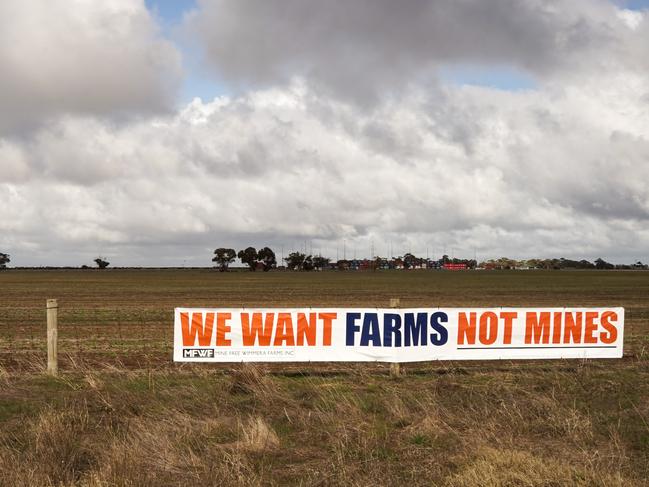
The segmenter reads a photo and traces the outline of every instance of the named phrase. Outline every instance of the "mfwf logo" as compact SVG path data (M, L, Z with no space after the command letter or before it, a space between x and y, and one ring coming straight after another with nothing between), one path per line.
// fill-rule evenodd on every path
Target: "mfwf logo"
M196 348L183 348L183 358L214 358L215 354L214 349Z

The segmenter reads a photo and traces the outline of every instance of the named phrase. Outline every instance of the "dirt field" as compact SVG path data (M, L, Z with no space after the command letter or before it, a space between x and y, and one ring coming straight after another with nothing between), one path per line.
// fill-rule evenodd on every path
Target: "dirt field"
M209 485L647 485L649 481L649 272L544 271L496 272L255 273L239 272L224 274L206 270L10 271L0 272L0 485L174 485L190 483ZM432 363L408 366L404 378L391 379L384 365L183 366L171 364L172 310L176 306L386 306L392 297L400 297L402 306L618 306L626 307L625 356L622 360L464 363ZM45 378L45 298L59 299L61 378Z

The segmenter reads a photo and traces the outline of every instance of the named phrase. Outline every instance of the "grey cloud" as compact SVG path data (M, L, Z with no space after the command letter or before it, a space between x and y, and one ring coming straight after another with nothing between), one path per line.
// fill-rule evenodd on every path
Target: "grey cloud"
M143 0L117 0L109 2L90 2L78 0L4 0L0 5L0 125L0 133L21 133L65 114L122 117L167 111L173 108L176 92L182 75L179 52L175 46L161 37L157 26L145 7Z
M519 0L467 1L422 0L399 2L389 0L358 0L353 2L308 0L201 0L197 11L187 19L187 28L200 38L208 61L220 78L242 88L287 82L295 77L306 78L311 86L325 93L366 104L376 102L392 95L399 96L410 86L429 83L438 65L464 63L515 66L540 77L580 69L601 61L611 61L632 50L633 41L639 44L645 36L628 28L613 5L602 0L582 1ZM634 60L642 59L635 53Z

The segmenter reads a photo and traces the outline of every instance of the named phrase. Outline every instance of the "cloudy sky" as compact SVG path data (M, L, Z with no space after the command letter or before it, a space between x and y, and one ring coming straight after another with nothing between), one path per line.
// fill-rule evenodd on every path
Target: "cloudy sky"
M115 265L209 265L214 247L270 246L278 252L306 248L332 257L381 255L411 253L477 258L528 257L605 258L614 262L649 261L649 1L561 0L121 0L1 0L0 19L0 252L12 254L12 265L81 265L102 254Z

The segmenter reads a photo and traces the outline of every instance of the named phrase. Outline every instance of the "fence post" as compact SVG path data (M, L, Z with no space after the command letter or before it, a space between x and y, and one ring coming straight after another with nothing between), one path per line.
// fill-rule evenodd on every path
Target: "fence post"
M395 362L390 364L390 377L398 377L402 375L401 364ZM390 308L398 308L400 305L400 298L390 298Z
M58 334L57 331L57 324L58 304L56 299L48 299L46 303L47 315L47 348L48 352L47 371L47 375L58 376L57 343Z

